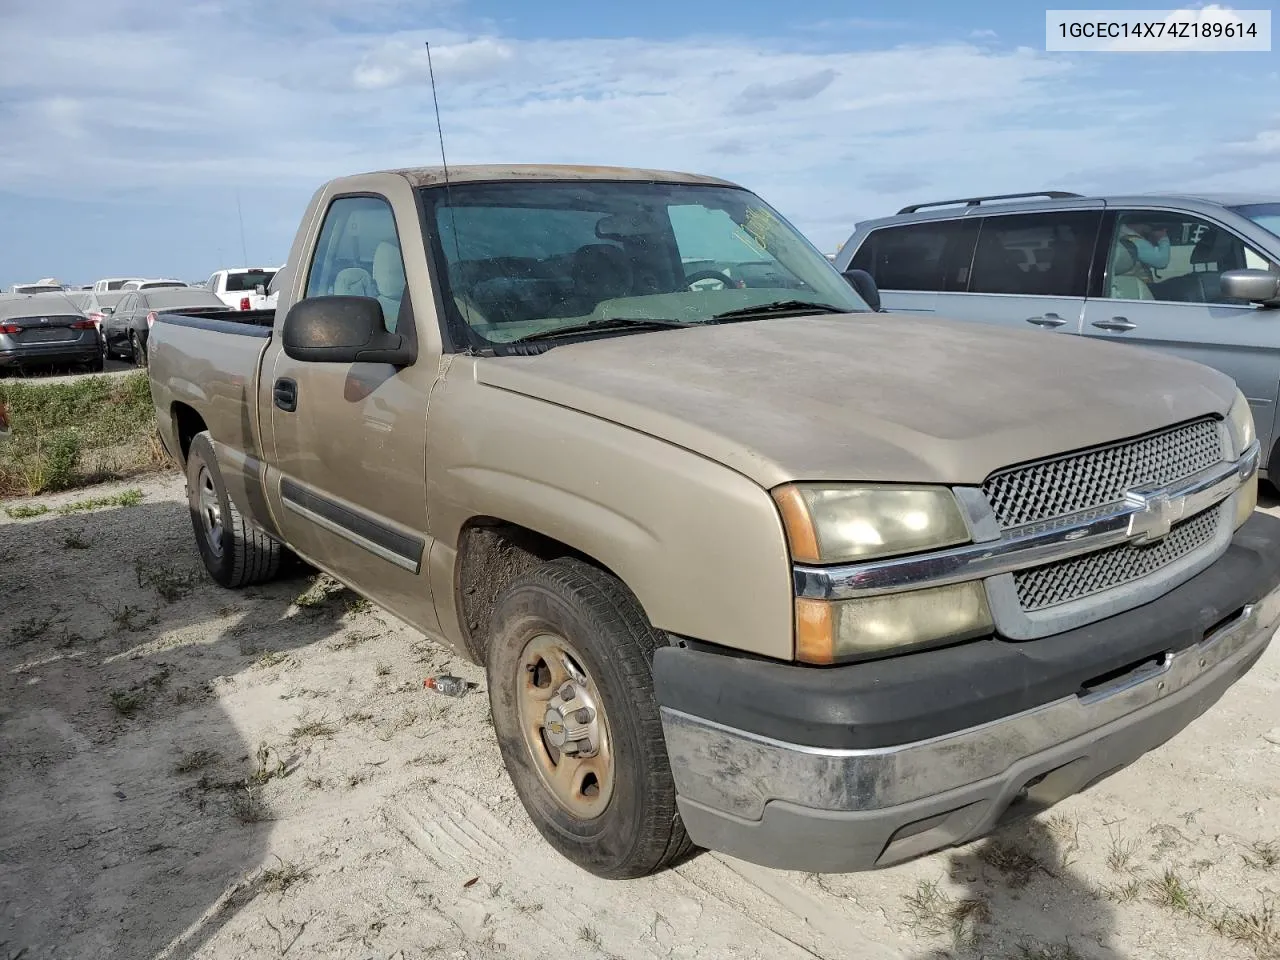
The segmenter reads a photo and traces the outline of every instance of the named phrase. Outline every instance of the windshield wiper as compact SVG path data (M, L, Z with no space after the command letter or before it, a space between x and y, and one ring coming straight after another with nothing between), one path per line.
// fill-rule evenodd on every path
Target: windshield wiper
M609 317L549 330L543 331L518 338L514 342L527 342L551 339L578 334L617 329L652 330L683 328L696 325L684 322L653 318Z
M731 310L716 314L708 319L707 323L716 323L767 318L799 313L844 313L857 312L848 308L829 304L791 299L775 301Z

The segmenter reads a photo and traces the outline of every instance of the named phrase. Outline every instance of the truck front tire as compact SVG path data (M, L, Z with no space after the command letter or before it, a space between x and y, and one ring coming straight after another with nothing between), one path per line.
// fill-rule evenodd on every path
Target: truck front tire
M675 792L652 680L652 653L663 641L632 594L613 576L577 559L564 558L541 564L509 585L495 606L487 655L487 671L492 717L504 762L525 808L544 839L568 859L597 876L618 880L646 875L675 863L692 849L676 807Z
M231 501L219 469L209 433L203 430L192 439L188 453L186 481L189 507L197 546L210 576L223 587L236 589L274 579L279 571L285 550L282 545L251 526Z

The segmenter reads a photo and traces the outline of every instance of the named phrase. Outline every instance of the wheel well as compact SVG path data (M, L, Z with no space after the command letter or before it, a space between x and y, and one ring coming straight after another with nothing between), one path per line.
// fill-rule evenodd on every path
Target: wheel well
M183 403L173 403L172 414L184 464L187 458L192 440L197 434L207 429L202 417L195 409Z
M612 573L595 559L561 542L520 525L489 517L477 517L468 521L459 538L456 591L460 624L468 650L477 663L484 664L488 637L487 626L498 597L515 578L541 563L570 555Z

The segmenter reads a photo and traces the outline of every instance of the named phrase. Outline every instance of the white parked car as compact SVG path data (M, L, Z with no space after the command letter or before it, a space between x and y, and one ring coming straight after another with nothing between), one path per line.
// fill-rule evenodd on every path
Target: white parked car
M117 292L124 289L126 284L132 282L141 282L145 278L133 277L116 277L114 278L104 278L97 281L92 285L92 292L97 293Z
M64 291L64 285L52 278L45 278L33 283L15 284L10 287L10 293L19 294L58 293Z
M214 272L204 286L216 294L229 308L242 310L268 309L275 304L269 301L267 289L278 271L276 267L256 268L225 268Z
M126 291L134 291L167 288L185 288L189 286L185 281L173 279L133 279L125 282L120 289Z

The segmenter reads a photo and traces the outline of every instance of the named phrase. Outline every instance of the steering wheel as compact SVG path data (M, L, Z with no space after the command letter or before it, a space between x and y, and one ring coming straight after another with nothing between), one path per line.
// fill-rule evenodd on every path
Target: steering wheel
M733 280L726 273L716 270L707 269L694 272L686 277L687 286L692 290L694 284L707 280L715 280L721 283L721 289L729 289L735 287Z

